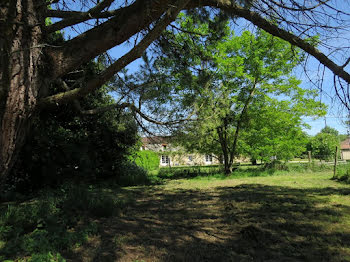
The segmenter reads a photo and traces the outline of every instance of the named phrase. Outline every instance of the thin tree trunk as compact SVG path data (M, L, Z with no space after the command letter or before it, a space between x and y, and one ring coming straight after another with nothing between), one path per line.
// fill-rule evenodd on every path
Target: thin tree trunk
M224 172L227 176L228 175L232 172L232 163L229 158L230 157L229 154L227 133L227 127L228 123L227 122L227 118L223 119L223 124L222 126L217 128L217 131L223 155L224 167Z
M40 6L44 6L42 1L28 0L7 0L8 4L2 10L2 14L5 14L5 20L1 21L1 28L6 30L1 36L2 61L1 66L2 75L0 80L1 84L1 91L0 95L1 101L6 101L1 105L0 118L0 180L5 179L17 159L18 153L26 138L38 98L40 86L43 80L40 76L41 74L42 53L40 47L42 34L41 27L44 23L39 17Z
M230 154L230 165L234 164L233 163L233 160L236 154L237 148L237 144L240 132L241 127L244 120L244 118L248 109L248 107L252 100L253 99L257 84L256 85L257 80L254 84L244 105L244 107L238 120L237 125L234 136L234 140L232 146Z

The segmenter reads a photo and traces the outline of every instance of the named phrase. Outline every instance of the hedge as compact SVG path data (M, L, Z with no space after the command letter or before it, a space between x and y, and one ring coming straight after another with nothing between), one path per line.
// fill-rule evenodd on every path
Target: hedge
M134 161L136 164L137 165L149 171L158 169L160 160L158 154L152 151L146 150L142 150L144 151L138 151L135 156Z

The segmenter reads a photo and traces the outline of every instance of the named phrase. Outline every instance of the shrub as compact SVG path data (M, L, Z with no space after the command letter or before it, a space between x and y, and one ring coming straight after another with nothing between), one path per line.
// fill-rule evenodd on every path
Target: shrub
M301 173L304 172L308 172L312 171L313 172L317 172L328 171L333 170L333 165L330 165L322 164L318 162L312 162L311 164L307 163L289 163L285 164L285 168L282 170L285 170L289 172L297 172Z
M158 173L158 177L167 179L188 178L199 176L207 176L222 173L223 171L221 166L187 166L183 167L165 167L160 169Z
M153 179L151 175L143 168L137 165L133 162L128 162L121 165L120 169L120 173L118 179L118 185L123 186L131 186L144 185L148 185L152 184Z
M61 189L66 193L64 200L61 205L66 212L87 212L90 216L99 217L109 217L116 214L120 210L117 202L111 195L96 189L91 186L83 185L71 187L65 189Z
M86 181L96 180L114 176L120 163L126 161L138 138L136 124L131 114L110 111L95 115L81 117L70 104L57 111L44 111L34 120L33 129L19 156L19 161L8 178L7 187L14 187L17 191L27 194L29 190L35 191L48 186L56 187L69 180ZM94 107L96 103L102 106L111 104L111 97L102 90L85 98L81 102L88 108Z
M335 179L339 181L344 181L342 182L350 183L350 165L348 162L346 165L338 166L336 175Z
M55 254L53 254L50 252L46 253L40 254L34 254L29 261L30 262L64 262L66 261L59 253Z
M137 166L141 167L146 170L149 171L155 170L159 168L159 162L160 160L158 154L152 151L146 150L142 151L139 151L137 152L135 158L134 156L134 161Z

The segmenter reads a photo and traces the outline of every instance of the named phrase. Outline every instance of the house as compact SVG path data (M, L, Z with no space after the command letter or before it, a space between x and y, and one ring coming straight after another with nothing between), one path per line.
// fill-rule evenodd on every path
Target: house
M187 166L210 165L219 164L219 160L212 154L189 153L180 146L174 146L171 142L171 137L161 136L156 136L152 137L143 137L141 140L142 144L140 150L150 150L158 153L160 157L160 166Z
M340 143L341 159L344 160L350 160L350 138L347 138L347 139L343 141Z

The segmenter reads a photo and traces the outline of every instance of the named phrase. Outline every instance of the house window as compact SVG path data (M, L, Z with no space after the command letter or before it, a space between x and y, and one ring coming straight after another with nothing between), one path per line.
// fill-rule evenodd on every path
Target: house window
M161 163L164 164L169 164L170 160L168 156L166 155L162 155L161 158Z
M191 154L189 157L188 155L188 159L191 163L193 160L193 158Z
M205 156L205 162L210 163L208 162L212 162L212 155L210 154L206 155Z

